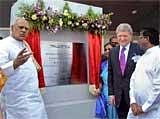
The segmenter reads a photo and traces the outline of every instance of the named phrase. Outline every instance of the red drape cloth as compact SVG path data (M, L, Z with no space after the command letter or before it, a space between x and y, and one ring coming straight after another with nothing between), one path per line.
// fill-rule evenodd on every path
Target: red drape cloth
M88 33L88 46L89 50L88 48L89 55L88 53L89 57L89 82L91 85L94 84L95 84L95 85L97 89L99 88L100 78L100 70L101 54L101 45L102 39L101 35L96 34Z
M43 70L41 57L41 53L40 40L40 32L36 30L32 30L34 31L31 31L28 35L26 39L27 42L30 46L34 56L37 61L41 67L41 70L38 72L39 86L41 88L45 87L45 83L44 78Z
M83 43L73 43L73 53L72 57L73 55L72 61L71 76L71 82L72 84L76 84L87 83L87 69L86 58L85 49Z

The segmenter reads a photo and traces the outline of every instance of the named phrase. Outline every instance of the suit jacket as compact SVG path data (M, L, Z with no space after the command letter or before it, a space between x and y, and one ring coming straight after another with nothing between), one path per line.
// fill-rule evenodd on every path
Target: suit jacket
M128 55L125 68L124 75L122 75L121 68L120 69L119 54L120 46L115 47L111 49L110 54L108 68L108 79L109 91L109 95L115 95L115 97L116 105L119 106L121 100L122 94L123 91L123 94L126 104L130 105L129 98L129 89L130 79L133 72L135 68L136 64L132 58L133 56L138 55L142 55L143 53L143 52L139 46L140 45L134 44L136 43L131 43L129 48Z

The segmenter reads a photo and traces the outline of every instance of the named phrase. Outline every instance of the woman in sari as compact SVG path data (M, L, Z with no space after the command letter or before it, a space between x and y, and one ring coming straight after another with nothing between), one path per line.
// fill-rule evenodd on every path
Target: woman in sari
M106 111L106 118L109 119L118 119L118 116L116 111L116 107L112 105L109 104L108 88L108 60L110 51L112 47L113 47L111 43L110 42L106 44L105 43L104 49L104 53L102 57L101 64L101 76L100 74L102 84L101 93L101 95L103 99Z

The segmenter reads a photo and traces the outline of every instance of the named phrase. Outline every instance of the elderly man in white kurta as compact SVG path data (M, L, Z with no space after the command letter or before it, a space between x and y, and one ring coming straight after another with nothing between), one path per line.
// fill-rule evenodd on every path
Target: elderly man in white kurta
M5 102L5 119L48 119L46 113L44 104L38 86L38 82L37 71L31 57L32 53L28 52L28 51L23 41L24 41L26 36L28 32L28 26L29 28L28 22L24 19L21 18L16 20L16 21L12 27L12 31L11 36L8 37L0 41L0 66L4 71L8 77L8 79L3 89L2 88L2 93L4 97Z
M127 119L160 119L160 46L154 46L159 44L159 39L158 32L152 29L150 29L148 28L143 31L141 36L140 43L141 46L146 49L146 51L144 55L139 59L137 63L136 68L130 80L130 100L131 106L128 115Z

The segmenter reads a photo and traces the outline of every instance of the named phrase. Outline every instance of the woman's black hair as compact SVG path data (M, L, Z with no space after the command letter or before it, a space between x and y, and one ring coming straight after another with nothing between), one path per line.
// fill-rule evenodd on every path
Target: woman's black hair
M111 42L107 42L104 46L104 48L108 45L112 45L110 46L114 47Z

